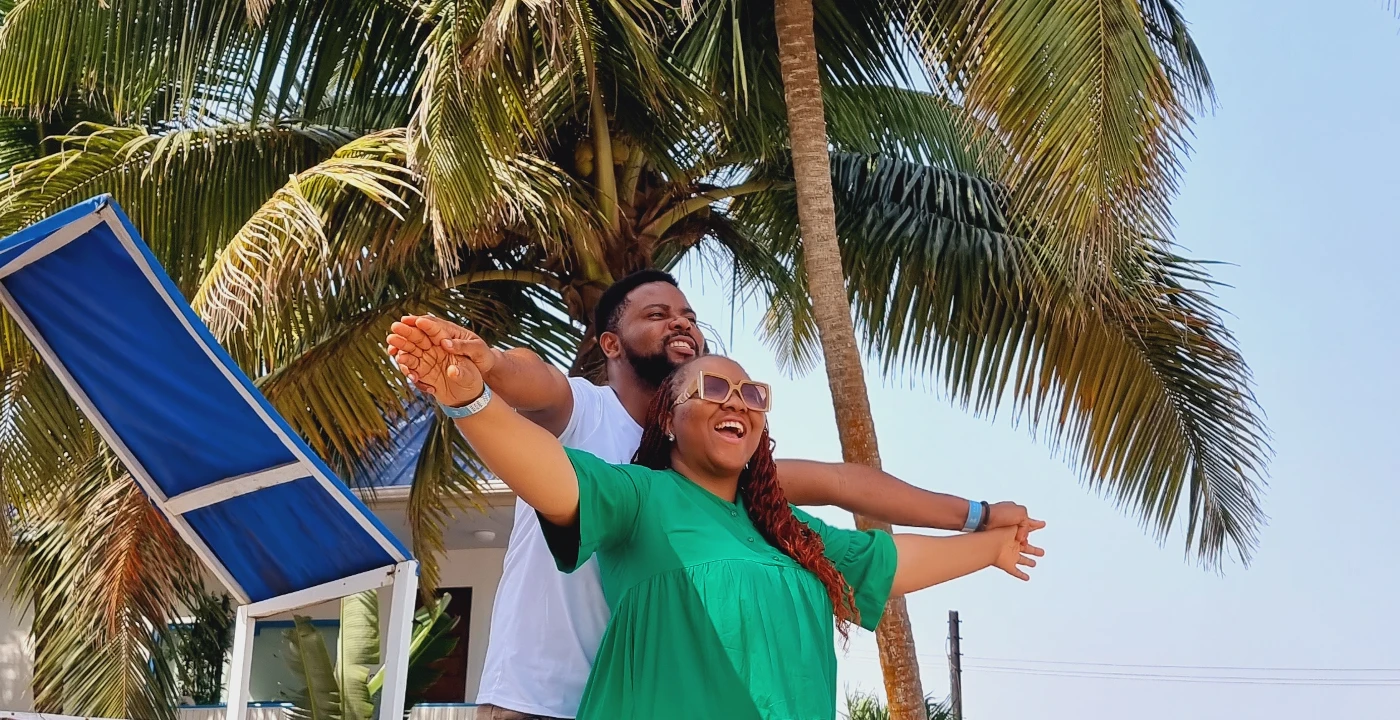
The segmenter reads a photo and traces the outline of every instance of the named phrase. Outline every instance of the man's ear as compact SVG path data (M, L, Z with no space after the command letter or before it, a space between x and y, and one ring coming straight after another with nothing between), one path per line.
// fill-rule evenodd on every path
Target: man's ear
M610 332L604 332L599 335L598 340L599 348L608 359L617 359L621 357L623 353L620 337L616 333Z

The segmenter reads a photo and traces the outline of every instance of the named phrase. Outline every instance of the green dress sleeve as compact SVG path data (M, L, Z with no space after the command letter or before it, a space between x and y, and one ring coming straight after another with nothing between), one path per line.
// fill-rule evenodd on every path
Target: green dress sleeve
M897 551L891 534L878 530L864 531L850 530L832 527L794 506L793 513L820 536L824 545L824 554L834 565L852 587L861 627L873 631L880 620L892 589L897 563Z
M559 571L573 572L598 550L625 544L633 534L649 484L645 476L654 471L639 466L610 464L585 451L564 448L576 472L579 488L579 511L577 521L568 527L558 526L539 516L541 528Z

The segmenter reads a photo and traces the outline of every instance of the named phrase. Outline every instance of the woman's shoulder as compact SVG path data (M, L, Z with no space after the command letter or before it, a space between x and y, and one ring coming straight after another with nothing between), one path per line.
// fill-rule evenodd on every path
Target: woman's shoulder
M566 447L565 451L577 470L592 472L615 473L626 475L633 478L651 480L661 476L669 477L672 473L668 470L657 470L640 465L632 464L609 463L586 450Z

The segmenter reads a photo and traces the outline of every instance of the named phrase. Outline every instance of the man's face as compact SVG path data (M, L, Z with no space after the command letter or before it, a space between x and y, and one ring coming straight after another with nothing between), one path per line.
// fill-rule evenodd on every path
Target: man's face
M629 294L619 320L616 332L623 357L630 363L640 378L653 385L658 385L679 365L704 352L704 337L695 322L695 315L684 295L677 287L665 282L654 282L639 286Z

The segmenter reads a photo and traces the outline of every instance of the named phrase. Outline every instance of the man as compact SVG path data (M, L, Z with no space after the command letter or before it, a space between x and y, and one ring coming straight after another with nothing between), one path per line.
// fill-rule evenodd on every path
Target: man
M489 347L476 334L434 317L405 317L393 330L413 342L436 344L477 364L490 388L524 416L558 436L564 445L587 451L610 463L629 463L639 444L648 406L660 382L677 366L704 352L705 342L692 310L672 275L647 269L616 282L600 298L595 317L599 345L607 361L608 386L600 387L580 378L571 379L527 349L503 351ZM545 543L535 512L519 500L497 593L479 695L478 720L517 720L574 718L609 616L594 558L574 574L559 573ZM918 489L882 472L859 465L779 459L779 479L790 502L801 505L834 505L895 524L955 530L1044 525L1028 519L1025 508L1013 503L984 504Z

